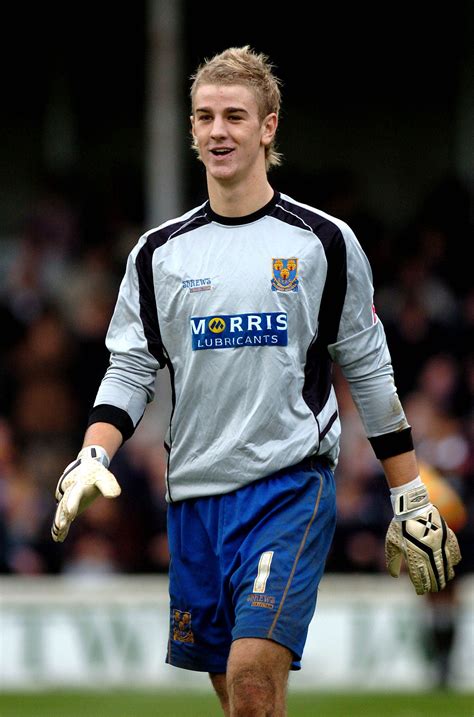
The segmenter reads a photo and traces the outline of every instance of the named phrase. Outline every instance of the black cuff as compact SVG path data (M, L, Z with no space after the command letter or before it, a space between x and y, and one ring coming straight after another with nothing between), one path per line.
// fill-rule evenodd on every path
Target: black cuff
M98 422L108 423L116 427L122 435L124 442L133 435L135 428L133 422L128 413L124 410L115 406L106 404L101 404L94 407L89 414L88 426Z
M369 437L369 440L378 459L385 459L411 451L414 447L411 432L411 427L399 431L390 433L374 437Z

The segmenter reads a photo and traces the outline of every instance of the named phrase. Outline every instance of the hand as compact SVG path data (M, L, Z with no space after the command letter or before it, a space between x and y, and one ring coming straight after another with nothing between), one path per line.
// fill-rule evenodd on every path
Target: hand
M420 479L413 489L404 491L396 488L396 494L392 489L392 499L395 515L389 526L385 543L385 554L388 571L394 578L399 576L402 558L405 559L409 575L418 595L428 592L437 592L443 589L448 581L454 577L454 565L460 562L461 558L458 542L454 533L447 525L436 507L429 502L427 490Z
M98 446L90 446L81 450L76 460L69 464L58 481L55 496L58 503L51 531L52 537L55 542L63 542L68 534L70 526L76 516L80 513L100 495L110 498L116 497L121 493L121 489L114 476L107 468L110 463L106 451Z

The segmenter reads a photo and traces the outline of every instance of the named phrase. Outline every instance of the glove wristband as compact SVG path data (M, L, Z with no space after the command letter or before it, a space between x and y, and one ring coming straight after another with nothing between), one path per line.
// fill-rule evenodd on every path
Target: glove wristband
M427 508L432 507L426 487L418 475L415 479L401 486L398 486L390 489L390 494L395 521L399 522L414 518L426 512Z
M92 445L83 448L79 453L77 457L79 459L91 458L96 460L100 462L106 468L108 468L110 464L110 459L107 452L102 446L96 445Z

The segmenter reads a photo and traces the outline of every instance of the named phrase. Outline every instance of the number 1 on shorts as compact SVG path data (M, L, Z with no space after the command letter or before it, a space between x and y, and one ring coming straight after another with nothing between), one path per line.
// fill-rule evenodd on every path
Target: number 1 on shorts
M259 560L257 576L254 582L253 593L264 593L266 588L266 584L270 573L270 569L273 555L273 551L267 551L262 553Z

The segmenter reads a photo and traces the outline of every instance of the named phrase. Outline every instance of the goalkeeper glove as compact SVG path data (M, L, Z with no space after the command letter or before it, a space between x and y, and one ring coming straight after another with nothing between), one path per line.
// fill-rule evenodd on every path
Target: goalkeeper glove
M402 486L391 489L391 498L394 515L387 532L385 544L385 554L388 571L394 578L399 576L402 558L405 559L409 575L418 595L428 592L437 592L443 589L448 581L454 577L454 566L462 560L456 536L446 523L435 506L431 504L426 487L418 476L414 481Z
M54 541L63 542L67 535L72 521L101 494L106 497L111 498L116 497L121 493L121 489L113 474L107 470L110 461L106 451L100 446L88 446L80 451L76 459L66 467L57 484L55 495L57 502L57 506L51 532Z

